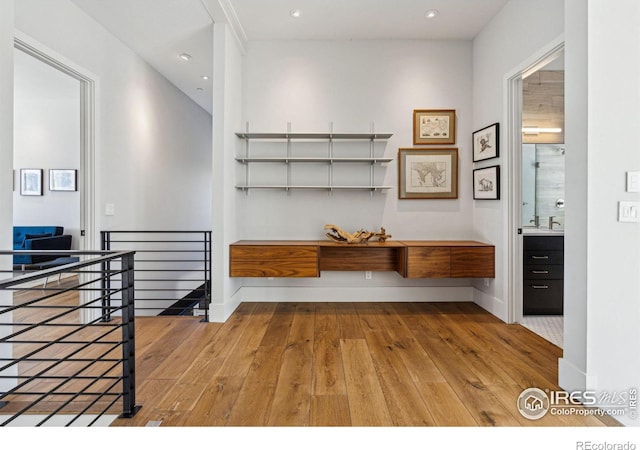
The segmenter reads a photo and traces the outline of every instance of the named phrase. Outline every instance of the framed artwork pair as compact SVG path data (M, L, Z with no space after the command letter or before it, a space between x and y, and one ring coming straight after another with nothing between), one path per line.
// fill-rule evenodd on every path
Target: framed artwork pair
M478 168L473 170L473 198L476 200L500 200L500 168L497 164L493 166ZM476 163L499 157L499 123L495 123L473 132L473 162Z
M20 169L20 194L24 196L43 196L43 169ZM73 169L51 169L49 172L49 191L77 191L77 170Z

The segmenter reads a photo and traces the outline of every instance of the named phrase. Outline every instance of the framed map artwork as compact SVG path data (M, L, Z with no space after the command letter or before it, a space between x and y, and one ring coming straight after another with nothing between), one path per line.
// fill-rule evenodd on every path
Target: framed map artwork
M421 149L400 148L398 155L398 199L458 199L458 148Z
M414 145L431 144L441 145L444 144L456 144L456 115L455 110L413 110L413 123Z

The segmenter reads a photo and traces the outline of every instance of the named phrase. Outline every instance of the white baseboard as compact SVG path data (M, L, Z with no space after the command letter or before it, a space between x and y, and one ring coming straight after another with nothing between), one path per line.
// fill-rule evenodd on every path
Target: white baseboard
M473 302L501 320L508 323L508 315L506 306L503 300L496 297L488 294L476 288L473 288Z
M212 304L210 308L210 321L215 322L225 322L241 302L469 302L473 301L473 287L469 286L437 287L374 287L370 288L354 287L242 287L225 304Z
M559 358L558 363L558 385L567 392L582 391L587 390L587 374L565 358Z
M243 302L469 302L473 300L472 287L468 286L442 287L374 287L370 288L356 287L242 287L239 292Z

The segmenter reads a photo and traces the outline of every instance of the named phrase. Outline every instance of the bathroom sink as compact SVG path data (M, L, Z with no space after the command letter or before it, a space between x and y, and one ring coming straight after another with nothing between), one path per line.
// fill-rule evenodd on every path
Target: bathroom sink
M564 229L555 229L551 230L547 228L522 227L522 235L564 235Z

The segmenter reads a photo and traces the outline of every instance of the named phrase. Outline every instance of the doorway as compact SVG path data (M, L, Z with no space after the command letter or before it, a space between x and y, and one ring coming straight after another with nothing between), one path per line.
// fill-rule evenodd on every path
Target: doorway
M506 81L508 146L512 149L509 159L509 184L513 192L508 205L509 239L509 317L511 322L520 323L558 346L563 347L563 318L562 314L563 278L562 256L564 229L564 139L564 97L554 89L563 88L564 76L563 54L564 44L563 39L558 39L529 59L507 76ZM560 267L543 266L543 262L552 263Z
M96 248L95 214L94 203L95 194L94 179L96 77L70 63L21 33L13 40L16 63L15 111L14 109L16 142L14 149L14 222L40 220L65 223L65 232L73 235L72 250L88 250ZM20 194L20 170L26 167L41 170L42 196L38 199L42 205L29 204ZM76 175L75 191L50 191L50 169L74 170ZM47 126L41 126L36 119L43 119L49 122ZM67 216L58 220L56 210ZM34 218L34 209L38 209L38 219ZM53 132L57 139L50 139ZM54 226L58 223L46 223Z

